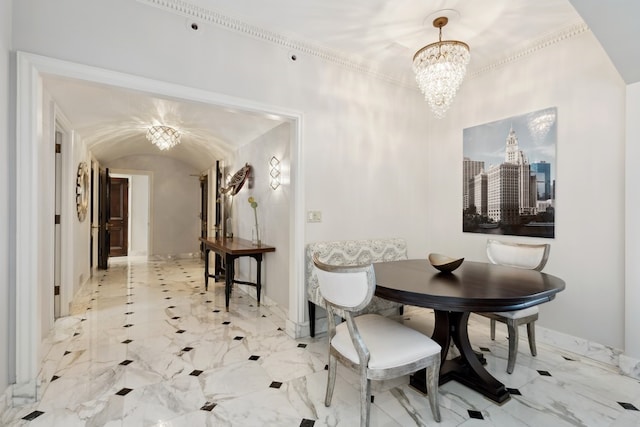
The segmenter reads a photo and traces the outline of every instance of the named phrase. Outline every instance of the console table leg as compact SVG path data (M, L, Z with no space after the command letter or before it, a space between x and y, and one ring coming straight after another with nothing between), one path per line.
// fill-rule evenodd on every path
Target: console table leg
M257 300L257 304L258 308L260 306L261 294L261 267L262 257L261 255L256 257L257 264L256 283Z
M234 258L230 256L226 256L226 264L225 287L225 307L227 312L229 311L230 299L231 292L234 279L234 273L235 275L234 266L235 268L234 262Z
M207 248L205 248L205 271L204 275L205 279L205 291L209 290L208 289L209 269L209 258L210 250Z

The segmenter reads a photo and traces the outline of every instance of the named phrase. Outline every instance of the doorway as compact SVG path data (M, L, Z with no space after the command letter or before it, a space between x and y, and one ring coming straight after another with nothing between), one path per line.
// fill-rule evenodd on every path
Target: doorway
M16 243L14 261L15 276L18 284L15 288L16 314L11 326L20 340L15 341L15 383L22 396L36 398L36 382L42 345L38 322L41 315L33 306L34 301L45 301L49 299L40 287L43 278L50 278L46 260L52 257L52 229L44 230L33 225L42 224L54 212L45 205L46 200L32 196L47 193L48 183L37 179L36 171L54 169L49 160L40 155L42 150L39 137L41 133L39 118L46 106L43 102L43 76L59 76L154 93L165 96L251 111L275 114L293 123L290 149L291 163L291 246L289 252L289 316L286 329L288 334L300 336L306 308L304 291L298 284L304 281L304 191L304 175L299 165L302 159L302 113L254 101L126 74L18 51L16 55L17 92L16 98L21 107L16 112L16 132L20 141L16 155L16 193L26 197L17 197L15 205L15 229ZM90 227L88 223L69 235L70 239L85 236L88 245ZM69 261L73 262L83 251L70 249ZM81 281L83 275L74 275L74 281ZM88 258L85 265L88 271L89 265ZM87 249L83 256L89 256ZM77 164L75 157L72 163Z
M109 236L109 257L128 256L129 226L129 178L112 177L110 180L109 201L110 205L109 210L110 215L108 224Z

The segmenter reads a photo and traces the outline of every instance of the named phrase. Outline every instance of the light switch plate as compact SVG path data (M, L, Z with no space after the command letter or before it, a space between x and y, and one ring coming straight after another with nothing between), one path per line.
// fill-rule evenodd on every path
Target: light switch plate
M321 211L308 211L307 214L307 222L310 223L317 223L322 221L322 215Z

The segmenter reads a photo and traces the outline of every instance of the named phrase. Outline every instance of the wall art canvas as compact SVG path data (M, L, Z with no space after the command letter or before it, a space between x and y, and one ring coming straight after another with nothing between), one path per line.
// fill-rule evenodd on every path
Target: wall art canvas
M464 129L463 134L463 232L555 238L555 220L557 119L557 107L552 107L537 111Z

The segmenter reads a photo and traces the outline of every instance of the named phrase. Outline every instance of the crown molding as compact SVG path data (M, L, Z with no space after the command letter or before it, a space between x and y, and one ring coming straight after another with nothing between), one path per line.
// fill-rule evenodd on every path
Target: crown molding
M136 0L141 3L145 3L177 14L213 24L226 29L247 35L251 37L273 43L294 51L314 56L359 73L366 74L389 83L413 87L415 82L408 82L403 77L379 71L373 64L369 64L365 60L355 61L351 56L304 41L294 39L258 26L246 23L238 19L221 14L215 11L199 7L182 0Z
M565 27L559 31L538 39L524 46L514 50L502 57L474 70L468 74L468 78L474 78L522 59L532 55L541 50L554 45L563 41L580 35L591 30L584 22L579 22Z
M163 9L177 14L213 24L226 29L247 35L251 37L279 45L291 50L314 56L356 72L368 75L383 81L401 86L419 90L413 79L380 71L379 67L364 60L356 61L353 56L319 46L305 41L297 40L255 25L249 24L238 19L227 16L212 10L196 6L186 1L180 0L136 0L139 2ZM559 31L533 41L525 46L517 49L494 61L469 72L466 78L473 78L512 63L548 47L591 30L583 21L566 27Z

